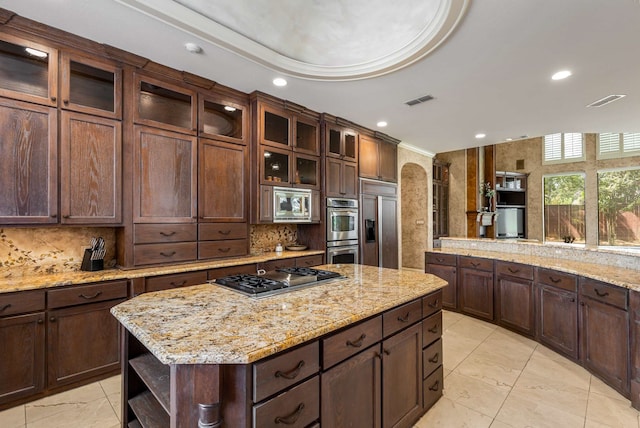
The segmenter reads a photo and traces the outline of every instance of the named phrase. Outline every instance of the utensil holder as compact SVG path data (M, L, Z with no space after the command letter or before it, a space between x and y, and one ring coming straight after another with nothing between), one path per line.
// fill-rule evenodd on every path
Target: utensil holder
M104 269L104 260L102 259L93 260L91 259L93 252L91 249L85 249L83 258L81 266L81 271L98 271Z

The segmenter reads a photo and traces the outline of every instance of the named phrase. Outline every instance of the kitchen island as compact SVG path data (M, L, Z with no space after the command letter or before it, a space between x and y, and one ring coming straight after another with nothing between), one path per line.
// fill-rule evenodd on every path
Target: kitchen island
M351 421L370 421L372 426L410 426L440 397L442 389L440 289L447 283L436 276L416 272L357 265L325 265L320 268L337 272L347 277L333 282L262 299L253 299L215 285L207 284L142 295L114 307L111 312L123 326L123 426L230 426L237 427L281 425L306 426L321 421L326 426L347 424Z

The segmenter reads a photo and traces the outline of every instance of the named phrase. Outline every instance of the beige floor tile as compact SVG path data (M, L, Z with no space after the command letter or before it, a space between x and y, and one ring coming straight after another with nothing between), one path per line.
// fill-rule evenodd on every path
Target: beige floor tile
M475 338L471 338L464 336L452 331L448 331L443 334L443 356L444 358L443 365L446 369L453 370L464 360L480 345L482 339Z
M497 328L496 326L470 317L464 317L455 323L450 328L445 328L445 332L454 332L460 335L471 339L483 341L485 339Z
M23 404L19 406L2 411L0 411L0 427L7 428L24 428L26 423L25 408Z
M491 425L492 418L456 403L446 397L442 397L414 426L416 428L487 428Z
M526 375L523 373L514 386L513 392L534 402L544 403L561 411L570 413L584 420L586 413L589 391L563 383L561 379L555 381L551 381L548 376L543 377L530 373Z
M565 387L570 387L577 388L584 391L589 391L591 378L591 374L583 368L572 362L566 359L552 359L548 358L542 354L534 352L524 369L518 383L531 377L537 384L532 384L540 386L545 385L559 389L565 389Z
M614 425L610 425L604 424L587 419L585 423L585 428L629 428L627 427L622 427ZM631 428L636 428L635 425Z
M444 393L445 397L459 404L493 418L497 413L512 388L507 387L499 387L490 385L482 381L457 374L453 372L446 380L444 387Z
M513 425L500 421L496 420L494 420L491 425L490 428L513 428Z
M514 366L522 369L531 357L534 351L536 344L528 339L515 337L514 334L500 328L490 334L477 349L476 352L482 352L488 354L498 354L503 356L507 356L510 360L514 361Z
M590 388L590 392L606 396L614 399L627 401L625 402L629 403L631 402L628 400L613 388L607 385L601 380L595 376L592 375L591 378Z
M28 424L28 428L66 428L73 427L94 428L107 428L117 425L119 422L107 398L103 397L96 400L77 405L57 413Z
M513 386L520 375L522 370L526 366L526 361L521 358L514 358L507 354L503 354L498 350L486 349L482 351L478 349L472 353L454 369L455 373L481 380L491 385L500 387L507 386Z
M606 395L590 392L588 402L586 418L590 421L612 426L625 428L629 427L638 428L638 411L632 408L628 400L620 400L612 398Z
M540 401L519 391L514 389L509 395L496 417L496 420L506 423L515 428L535 427L538 428L583 428L585 419L576 415L563 411L551 406L544 401Z
M121 389L121 375L117 375L106 379L99 382L103 390L105 395L110 395L116 393L120 393Z
M121 399L121 394L122 393L118 392L107 396L107 398L114 412L118 419L119 420L121 420L121 410L122 406Z
M57 394L26 404L26 416L27 422L30 426L34 422L68 410L78 408L92 401L106 397L98 382L91 384Z
M464 316L458 313L444 310L442 311L443 321L443 325L445 330L450 327L457 322L464 318Z

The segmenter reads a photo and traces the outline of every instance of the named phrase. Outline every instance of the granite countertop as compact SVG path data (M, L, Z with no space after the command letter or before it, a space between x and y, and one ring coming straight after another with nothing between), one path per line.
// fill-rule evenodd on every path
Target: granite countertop
M212 284L208 284L144 294L122 303L111 309L113 315L164 364L244 364L253 362L425 295L444 287L448 283L435 276L415 271L387 269L360 265L325 265L321 268L341 273L347 278L261 299L254 299Z
M282 255L278 255L274 252L269 252L234 258L203 261L199 262L131 269L126 270L115 268L92 272L83 271L48 274L20 275L12 276L10 269L0 273L0 293L49 288L70 285L123 279L127 279L179 273L256 263L265 262L274 260L324 254L324 250L305 250L303 251L283 251Z
M551 255L547 256L533 255L504 252L469 249L467 248L443 248L431 250L433 252L440 252L445 254L449 254L478 257L525 264L559 271L582 276L598 280L636 291L640 291L640 270L636 270L607 265L553 257ZM553 246L548 251L553 252Z

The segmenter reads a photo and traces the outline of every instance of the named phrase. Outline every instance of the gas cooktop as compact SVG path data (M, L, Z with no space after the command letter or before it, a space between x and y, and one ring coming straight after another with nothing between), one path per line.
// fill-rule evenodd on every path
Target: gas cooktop
M322 284L332 280L344 278L343 276L335 272L304 267L292 267L290 268L282 268L262 274L245 274L231 275L216 279L210 282L255 298L265 297L310 286Z

